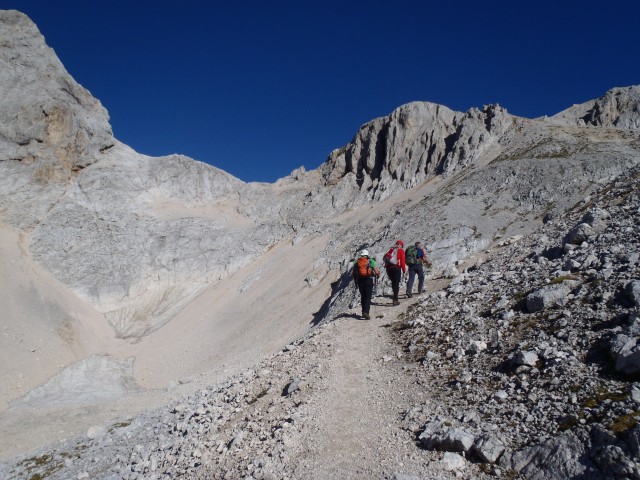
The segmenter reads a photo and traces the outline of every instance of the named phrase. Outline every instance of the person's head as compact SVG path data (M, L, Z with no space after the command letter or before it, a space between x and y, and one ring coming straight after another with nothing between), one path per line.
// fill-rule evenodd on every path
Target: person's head
M402 240L397 240L394 246L394 248L403 248L404 246L404 244Z
M360 256L363 257L369 257L369 253L367 249L363 249L360 253Z
M415 246L420 249L424 248L423 247L422 242L418 241L416 243L415 241Z

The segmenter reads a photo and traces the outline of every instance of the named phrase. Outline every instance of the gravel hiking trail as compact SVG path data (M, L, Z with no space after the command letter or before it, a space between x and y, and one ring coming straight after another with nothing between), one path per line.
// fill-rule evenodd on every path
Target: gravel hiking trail
M427 392L415 393L415 387L409 388L410 377L403 370L411 367L401 359L400 347L392 345L391 330L409 305L419 300L420 295L411 299L404 299L400 306L392 307L390 298L374 297L371 320L362 320L358 318L359 307L337 319L324 340L327 354L322 370L322 375L309 402L308 409L312 413L301 434L299 455L292 464L297 464L293 477L333 479L356 478L391 478L397 473L420 472L426 459L415 445L415 439L411 433L397 429L398 420L416 401L420 402L426 399Z

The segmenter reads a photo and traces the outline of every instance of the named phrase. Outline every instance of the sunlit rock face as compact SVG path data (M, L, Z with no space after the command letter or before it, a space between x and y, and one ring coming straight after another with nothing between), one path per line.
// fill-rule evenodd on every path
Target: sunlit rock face
M618 174L630 161L619 133L606 135L571 125L638 128L638 88L614 89L601 98L544 120L529 120L511 116L503 107L492 105L462 113L429 102L413 102L362 126L349 144L332 152L325 163L310 173L301 169L274 184L247 184L217 168L177 155L153 158L138 154L112 137L106 109L69 75L32 22L21 13L6 10L0 14L0 94L0 221L25 231L30 255L107 317L119 336L144 336L165 323L202 290L233 273L283 239L291 237L296 243L306 236L330 231L337 234L331 248L317 254L324 273L340 267L352 253L356 244L381 242L395 235L427 240L442 270L493 242L496 235L562 210L585 194L590 184ZM365 231L329 221L348 210L391 200L401 192L415 190L436 179L439 185L399 208L382 209L376 223ZM621 156L603 148L589 154L597 135L599 144L614 143Z
M433 295L420 323L468 315L463 323L480 329L496 304L507 305L509 289L530 284L521 300L541 291L540 311L533 301L528 316L568 305L576 294L569 279L549 296L542 277L557 271L588 272L602 264L604 275L613 275L612 262L620 260L623 242L612 255L590 247L614 221L590 205L613 184L626 177L639 162L639 87L614 88L599 98L549 117L528 119L512 116L502 106L490 105L460 113L429 102L412 102L363 125L348 144L335 149L317 170L300 168L273 184L244 182L215 167L177 154L154 158L136 152L113 137L106 109L67 73L34 24L20 12L0 10L0 298L0 431L0 448L7 448L15 436L32 434L29 441L58 440L59 426L48 426L47 408L61 408L60 417L79 428L86 425L88 413L128 414L127 406L116 411L115 403L132 398L144 405L161 393L169 395L203 376L237 373L306 334L315 325L343 316L356 301L348 269L357 251L366 247L377 260L398 239L424 242L433 265L428 281L451 282L444 296ZM610 350L620 371L637 373L636 323L614 336ZM529 250L514 250L528 235L561 222L569 215L578 216L561 248L542 235ZM477 356L501 343L496 331L487 331L486 338L469 338L460 330L451 338L470 340L468 351ZM627 218L606 241L633 237L633 218ZM635 276L619 288L637 308L638 286ZM494 442L481 442L473 446L485 460L498 455ZM495 254L498 266L473 280L485 257ZM475 310L463 311L457 307L473 297L487 303ZM604 294L594 291L586 300L603 302L596 310L606 307ZM377 290L382 297L390 292L389 282L383 278ZM524 273L541 271L549 263L555 267L538 277ZM534 362L522 346L523 367ZM291 369L274 356L272 368ZM604 206L621 209L614 198ZM462 371L450 377L469 381ZM638 211L632 201L623 212ZM504 281L504 292L490 290ZM437 314L428 309L433 305L443 307ZM412 345L423 344L421 332ZM599 288L599 276L588 287ZM616 186L623 194L633 187ZM318 351L319 364L328 354Z

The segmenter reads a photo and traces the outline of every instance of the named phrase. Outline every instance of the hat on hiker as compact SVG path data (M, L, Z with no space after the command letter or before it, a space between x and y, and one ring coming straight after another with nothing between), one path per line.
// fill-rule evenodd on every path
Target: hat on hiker
M369 254L369 253L367 249L363 249L360 253L360 256L367 256L368 258Z
M397 239L396 244L398 244L403 247L404 247L404 244L402 240L398 240Z

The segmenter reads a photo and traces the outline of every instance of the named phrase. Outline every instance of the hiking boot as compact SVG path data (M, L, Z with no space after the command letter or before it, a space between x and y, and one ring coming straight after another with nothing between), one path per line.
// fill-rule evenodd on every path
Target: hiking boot
M412 295L414 294L410 293L405 294L407 295L407 298L411 298L414 296Z
M370 320L370 315L367 313L363 313L363 315L362 315L365 320Z
M400 303L398 299L393 299L393 306L401 305L400 304Z

